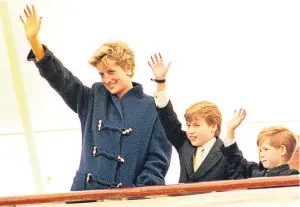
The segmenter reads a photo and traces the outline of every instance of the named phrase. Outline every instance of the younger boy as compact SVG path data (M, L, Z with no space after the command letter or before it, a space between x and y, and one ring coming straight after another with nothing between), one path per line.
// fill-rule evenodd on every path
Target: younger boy
M249 162L244 158L235 141L234 132L235 130L245 118L246 114L245 110L240 109L238 113L235 112L233 117L228 124L228 131L227 136L225 142L225 146L222 150L223 154L227 157L230 163L229 168L229 173L232 178L243 178L262 177L281 176L299 174L299 172L295 169L290 169L287 163L291 158L296 147L296 140L294 134L286 128L278 126L269 127L264 129L259 133L258 137L257 144L259 148L259 164L253 162Z

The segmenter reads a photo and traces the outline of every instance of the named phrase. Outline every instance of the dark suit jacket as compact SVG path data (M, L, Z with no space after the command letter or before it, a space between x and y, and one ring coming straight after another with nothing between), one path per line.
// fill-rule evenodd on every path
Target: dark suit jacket
M244 158L242 153L239 149L236 143L233 144L227 147L222 147L221 150L223 153L230 161L228 172L231 177L232 178L236 179L247 178L262 177L283 176L299 174L299 172L295 169L290 169L288 164L286 164L270 169L265 169L261 162L257 163L253 162L249 162Z
M179 183L198 182L202 181L223 180L228 179L228 172L227 174L228 163L227 159L220 150L221 146L223 146L223 141L217 137L215 143L205 159L201 165L195 173L193 167L193 156L197 148L192 146L186 134L186 132L181 129L183 125L179 122L170 100L166 107L162 108L157 108L158 114L162 124L164 128L168 139L176 149L179 155L181 169L180 172L180 176Z

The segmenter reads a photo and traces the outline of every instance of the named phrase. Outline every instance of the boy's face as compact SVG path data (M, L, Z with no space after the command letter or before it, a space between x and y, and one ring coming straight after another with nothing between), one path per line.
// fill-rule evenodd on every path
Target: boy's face
M110 91L110 93L117 95L120 99L130 88L131 82L131 77L127 75L125 70L121 67L118 65L114 63L108 63L107 67L102 61L97 65L97 68L101 77L102 81L102 82L106 88L106 89Z
M283 158L281 153L281 149L279 148L274 147L270 145L269 144L268 140L264 140L259 146L259 158L265 168L269 169L274 168L278 166L283 164L282 162Z
M190 141L193 146L201 146L208 142L209 140L213 138L216 130L216 126L212 125L211 126L207 124L205 120L200 116L195 114L189 122L187 122L187 129L186 134Z

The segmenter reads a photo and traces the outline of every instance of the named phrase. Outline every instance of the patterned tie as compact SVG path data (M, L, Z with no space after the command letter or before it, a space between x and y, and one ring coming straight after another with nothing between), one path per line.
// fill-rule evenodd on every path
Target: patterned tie
M194 156L194 171L195 173L203 161L204 159L204 149L201 145L200 147L198 147L196 152Z

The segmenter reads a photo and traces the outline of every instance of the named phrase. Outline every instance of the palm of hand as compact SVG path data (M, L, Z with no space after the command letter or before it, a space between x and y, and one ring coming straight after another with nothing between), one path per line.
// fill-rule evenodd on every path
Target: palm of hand
M165 65L162 57L160 53L158 54L159 55L155 54L152 56L151 57L151 61L148 61L148 64L151 68L154 75L156 79L165 79L165 77L169 69L171 62L169 62L167 66Z
M238 127L241 123L243 121L242 117L238 116L234 116L230 121L228 124L228 128L233 128L234 129Z
M153 72L156 78L157 77L165 77L166 73L167 73L168 69L163 63L164 62L158 62L152 66Z
M38 33L40 26L38 21L37 20L36 15L31 15L27 18L27 22L25 24L24 22L25 31L27 38L30 39L36 37Z
M228 128L235 129L240 125L245 118L246 116L246 111L244 109L240 109L238 113L235 111L237 110L235 110L233 118L228 122Z
M22 16L20 16L20 18L24 26L25 33L27 37L28 40L30 40L36 37L37 37L40 28L41 22L41 18L37 19L37 15L34 7L33 5L31 9L27 5L25 9L24 8L24 13L26 17L26 21L23 20Z

